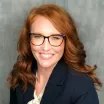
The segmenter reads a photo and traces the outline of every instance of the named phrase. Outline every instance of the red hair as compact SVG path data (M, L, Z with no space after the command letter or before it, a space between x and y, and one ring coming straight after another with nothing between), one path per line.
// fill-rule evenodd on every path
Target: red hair
M23 84L23 88L26 89L28 84L30 84L34 86L35 82L34 77L35 79L35 75L31 72L32 66L34 59L30 48L29 37L30 39L29 35L32 23L33 23L37 16L43 16L50 20L54 26L59 32L64 34L66 35L65 42L65 49L63 57L66 63L72 67L73 69L86 74L92 79L94 83L100 86L102 86L102 84L94 72L95 68L96 70L96 65L93 67L90 66L85 64L86 53L84 49L84 47L80 40L78 36L78 32L77 32L75 24L71 16L62 8L56 5L52 4L44 4L37 8L33 8L30 12L27 18L20 34L20 38L19 39L17 48L18 50L19 55L18 56L17 61L14 65L13 69L10 74L8 78L8 81L10 85L10 87L14 88L20 84L21 83Z

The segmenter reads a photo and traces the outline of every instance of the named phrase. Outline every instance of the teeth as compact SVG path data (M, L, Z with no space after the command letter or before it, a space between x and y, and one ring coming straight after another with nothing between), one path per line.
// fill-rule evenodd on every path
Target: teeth
M51 54L41 54L41 57L48 59L49 58L53 55Z

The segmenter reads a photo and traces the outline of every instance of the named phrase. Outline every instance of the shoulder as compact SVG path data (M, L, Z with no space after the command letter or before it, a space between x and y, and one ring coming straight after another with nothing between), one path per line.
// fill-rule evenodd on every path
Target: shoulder
M81 72L75 71L74 69L72 70L68 73L68 79L71 78L71 82L73 86L77 86L77 88L82 86L86 88L89 88L92 84L93 86L93 80L86 74Z
M73 69L74 70L70 70L68 73L67 84L67 86L71 86L71 91L73 91L73 95L75 93L76 95L76 93L80 95L81 94L87 92L92 89L96 90L92 79L86 74L79 72L78 72Z
M75 71L76 70L70 70L68 73L68 75L66 83L66 90L68 94L69 94L71 99L70 101L75 104L79 104L83 102L83 104L99 104L98 95L92 79L87 75L83 73Z
M76 70L73 69L69 71L68 76L68 80L72 81L71 82L71 84L75 89L79 90L82 89L80 90L85 90L89 89L89 88L94 86L93 80L86 74L81 72L76 71Z

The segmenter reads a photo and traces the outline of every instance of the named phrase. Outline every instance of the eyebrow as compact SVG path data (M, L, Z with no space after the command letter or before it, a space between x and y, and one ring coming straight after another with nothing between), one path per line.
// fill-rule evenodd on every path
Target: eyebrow
M30 32L33 34L38 34L44 36L45 36L45 35L39 32ZM60 35L62 33L52 33L48 36L53 35Z

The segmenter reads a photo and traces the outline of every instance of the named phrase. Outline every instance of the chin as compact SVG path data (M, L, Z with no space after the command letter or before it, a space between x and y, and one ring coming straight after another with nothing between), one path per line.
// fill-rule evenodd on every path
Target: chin
M48 62L42 62L41 61L40 66L44 68L48 68L52 66L54 64L50 64L49 60Z
M54 66L55 64L56 63L52 63L48 61L47 62L43 61L45 62L40 62L39 65L44 68L48 68Z

